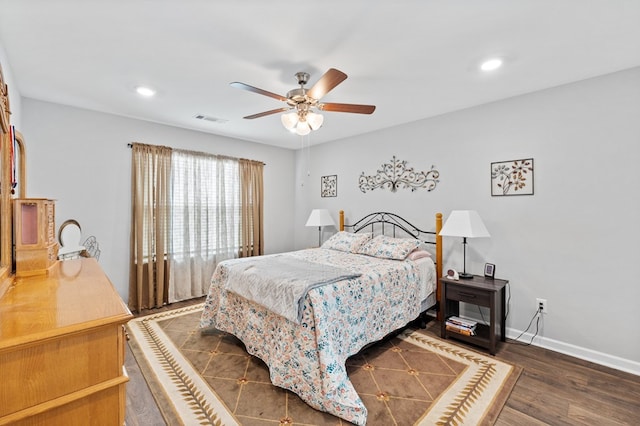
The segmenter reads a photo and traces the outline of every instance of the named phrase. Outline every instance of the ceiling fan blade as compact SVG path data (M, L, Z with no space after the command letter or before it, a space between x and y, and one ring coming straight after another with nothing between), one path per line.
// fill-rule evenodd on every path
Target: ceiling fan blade
M233 82L229 84L233 87L249 91L270 97L274 98L278 100L286 102L287 98L277 94L243 83L239 82Z
M371 105L350 104L338 103L321 103L323 104L318 104L318 108L323 111L338 112L356 113L365 114L372 114L375 110L377 106Z
M321 98L343 81L347 78L346 74L336 69L330 68L307 92L307 96L317 100Z
M267 111L255 114L243 117L245 119L253 119L262 117L274 114L281 112L284 112L289 110L292 108L286 107L276 109Z

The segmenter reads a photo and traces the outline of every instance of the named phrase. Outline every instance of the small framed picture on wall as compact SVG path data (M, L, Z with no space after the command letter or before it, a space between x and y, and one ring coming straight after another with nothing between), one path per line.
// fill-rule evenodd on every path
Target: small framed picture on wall
M328 176L321 176L321 197L337 197L337 175L330 175Z
M534 195L534 162L533 158L524 159L496 162L491 163L491 196L497 196L530 195Z
M485 265L484 272L484 276L488 278L492 278L493 279L495 275L495 266L494 264L486 263Z

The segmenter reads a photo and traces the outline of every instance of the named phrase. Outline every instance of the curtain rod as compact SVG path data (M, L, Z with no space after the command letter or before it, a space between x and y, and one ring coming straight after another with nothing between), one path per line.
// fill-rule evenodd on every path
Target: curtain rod
M204 152L189 150L180 149L176 148L166 147L172 150L181 151L189 153L205 155L212 156L223 159L241 160L258 163L263 165L267 164L261 161L235 157L217 154L213 154ZM136 142L136 144L149 146L160 147L156 145L150 145ZM128 148L133 148L134 143L127 143Z

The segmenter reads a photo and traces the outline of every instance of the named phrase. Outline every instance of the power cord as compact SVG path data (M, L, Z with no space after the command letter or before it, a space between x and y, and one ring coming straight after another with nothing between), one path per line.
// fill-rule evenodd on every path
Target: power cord
M510 308L511 293L509 281L506 283L506 287L508 291L508 295L506 304L505 320L507 319L509 314Z
M526 329L519 335L515 339L510 339L509 343L518 344L525 346L531 345L533 341L539 332L539 326L540 316L542 313L542 308L539 307L534 314L529 323ZM532 337L528 343L519 342L519 339L531 328L534 318L536 321L536 329L535 333ZM505 310L505 322L508 317L510 305L511 296L511 292L509 282L506 285L508 293L506 305ZM476 305L484 325L488 325L484 317L480 306Z
M476 306L481 317L482 321L483 324L488 326L489 324L485 319L483 315L481 307L478 305L476 305Z
M539 326L540 316L542 313L542 309L538 308L531 319L529 324L525 330L519 335L514 339L510 339L509 343L517 344L525 346L531 345L534 339L538 334L539 330ZM528 331L532 324L534 319L536 320L536 329L534 334L528 343L519 342L520 337Z
M508 293L505 310L505 322L508 317L511 297L511 295L510 286L508 282L507 281L506 286ZM485 319L483 315L481 307L478 305L476 305L477 308L481 317L482 321L484 325L489 325Z

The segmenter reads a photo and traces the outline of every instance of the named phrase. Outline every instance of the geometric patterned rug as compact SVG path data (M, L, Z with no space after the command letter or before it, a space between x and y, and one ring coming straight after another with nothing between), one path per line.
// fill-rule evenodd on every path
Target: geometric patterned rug
M168 425L230 425L259 426L314 425L350 425L346 421L311 408L292 392L274 386L270 383L268 369L262 361L246 352L242 343L232 335L214 330L203 333L198 327L203 304L132 319L127 326L132 351ZM346 360L349 377L368 410L367 425L490 425L494 423L522 370L507 363L426 334L421 330L407 329L396 337L376 343Z

